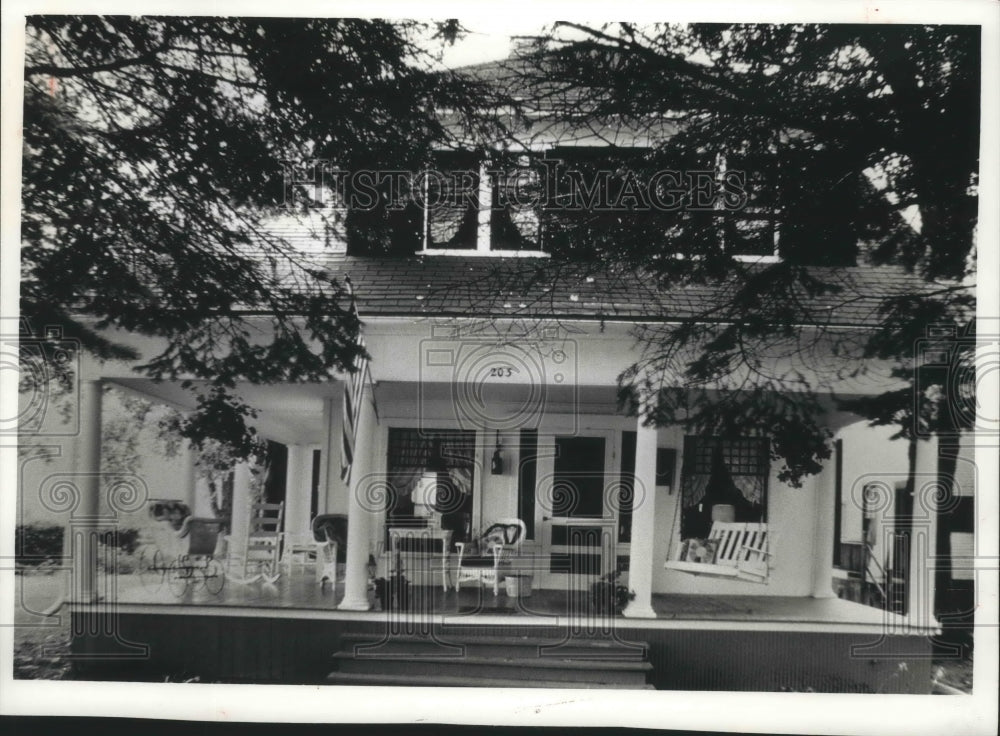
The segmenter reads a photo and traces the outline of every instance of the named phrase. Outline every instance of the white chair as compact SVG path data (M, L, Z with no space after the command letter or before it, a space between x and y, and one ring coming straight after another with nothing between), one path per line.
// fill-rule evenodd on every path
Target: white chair
M328 580L334 588L338 578L337 558L338 552L338 543L327 534L325 542L314 542L316 552L315 565L316 581L322 587Z
M273 504L261 503L252 506L247 536L241 549L232 549L232 537L227 539L230 550L227 562L227 575L236 583L250 583L262 579L269 583L275 582L280 574L280 560L284 503ZM237 572L231 572L235 562Z
M316 582L323 586L328 580L334 588L338 579L338 563L339 549L346 544L347 526L347 517L337 514L321 514L313 518L311 539L315 556L315 568Z
M285 532L282 554L282 564L290 575L295 569L304 570L310 566L317 567L318 545L311 532L300 534L293 534Z
M519 518L498 519L489 526L479 538L478 542L479 546L478 554L465 555L466 544L461 542L455 544L458 551L456 582L456 591L460 590L462 581L474 581L492 586L495 597L499 594L499 586L502 575L502 567L522 544L526 535L526 525Z

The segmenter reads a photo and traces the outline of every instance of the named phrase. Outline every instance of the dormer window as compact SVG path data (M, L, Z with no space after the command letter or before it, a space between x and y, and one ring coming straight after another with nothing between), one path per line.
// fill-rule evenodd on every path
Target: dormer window
M722 246L725 252L740 261L775 261L779 259L779 215L776 167L774 159L766 160L759 156L750 156L731 153L719 156L718 170L725 176L738 176L741 180L740 187L745 194L746 200L742 207L723 211Z
M677 213L665 211L651 193L666 172L653 169L647 159L648 149L595 146L556 146L543 151L495 152L489 155L467 151L437 151L422 183L424 203L421 254L545 256L555 252L584 259L601 247L600 241L632 227L646 238L667 237ZM716 242L722 251L741 261L778 261L778 231L777 180L774 163L739 154L715 155L699 166L678 166L673 174L688 197L699 196L699 201L690 203L717 223ZM737 207L732 205L727 194L735 185L743 194ZM701 201L700 187L709 189L707 203ZM699 182L688 181L697 174Z
M423 242L423 251L478 251L480 220L479 214L481 159L473 152L449 151L438 153L422 182L424 189L423 196L425 204Z
M504 165L471 152L435 152L432 165L424 180L425 215L422 254L433 255L441 254L543 256L538 200L531 190L537 185L538 173L531 168L527 157L505 157Z

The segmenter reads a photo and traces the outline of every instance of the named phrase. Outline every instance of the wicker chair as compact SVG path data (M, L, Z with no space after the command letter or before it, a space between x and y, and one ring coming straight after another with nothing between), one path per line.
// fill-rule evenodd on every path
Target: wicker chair
M323 514L315 517L312 524L313 543L316 551L316 580L322 587L328 580L335 588L338 578L338 558L343 557L343 552L346 548L347 528L347 517L339 514Z

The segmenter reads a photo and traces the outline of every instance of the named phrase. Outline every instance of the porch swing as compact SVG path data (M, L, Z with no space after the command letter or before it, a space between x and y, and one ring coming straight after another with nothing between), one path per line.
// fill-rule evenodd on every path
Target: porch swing
M706 539L682 539L674 546L674 537L683 503L683 490L677 501L668 544L668 556L663 568L695 575L767 584L769 576L769 534L766 522L735 522L735 505L721 502L711 506L712 524ZM705 498L719 497L726 501L725 496L739 493L721 456L721 451L717 446L713 454L711 475L706 490Z

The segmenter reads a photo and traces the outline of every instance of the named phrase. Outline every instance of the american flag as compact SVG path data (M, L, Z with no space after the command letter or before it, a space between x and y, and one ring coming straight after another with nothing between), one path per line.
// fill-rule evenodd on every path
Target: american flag
M377 415L377 408L375 404L374 387L368 359L360 354L356 360L355 371L347 376L344 386L343 404L341 478L346 483L350 483L351 470L355 454L357 432L366 380L371 386L370 399ZM360 320L351 280L345 276L346 287L351 303L351 309L355 317ZM359 332L357 344L363 352L366 348L364 337Z

